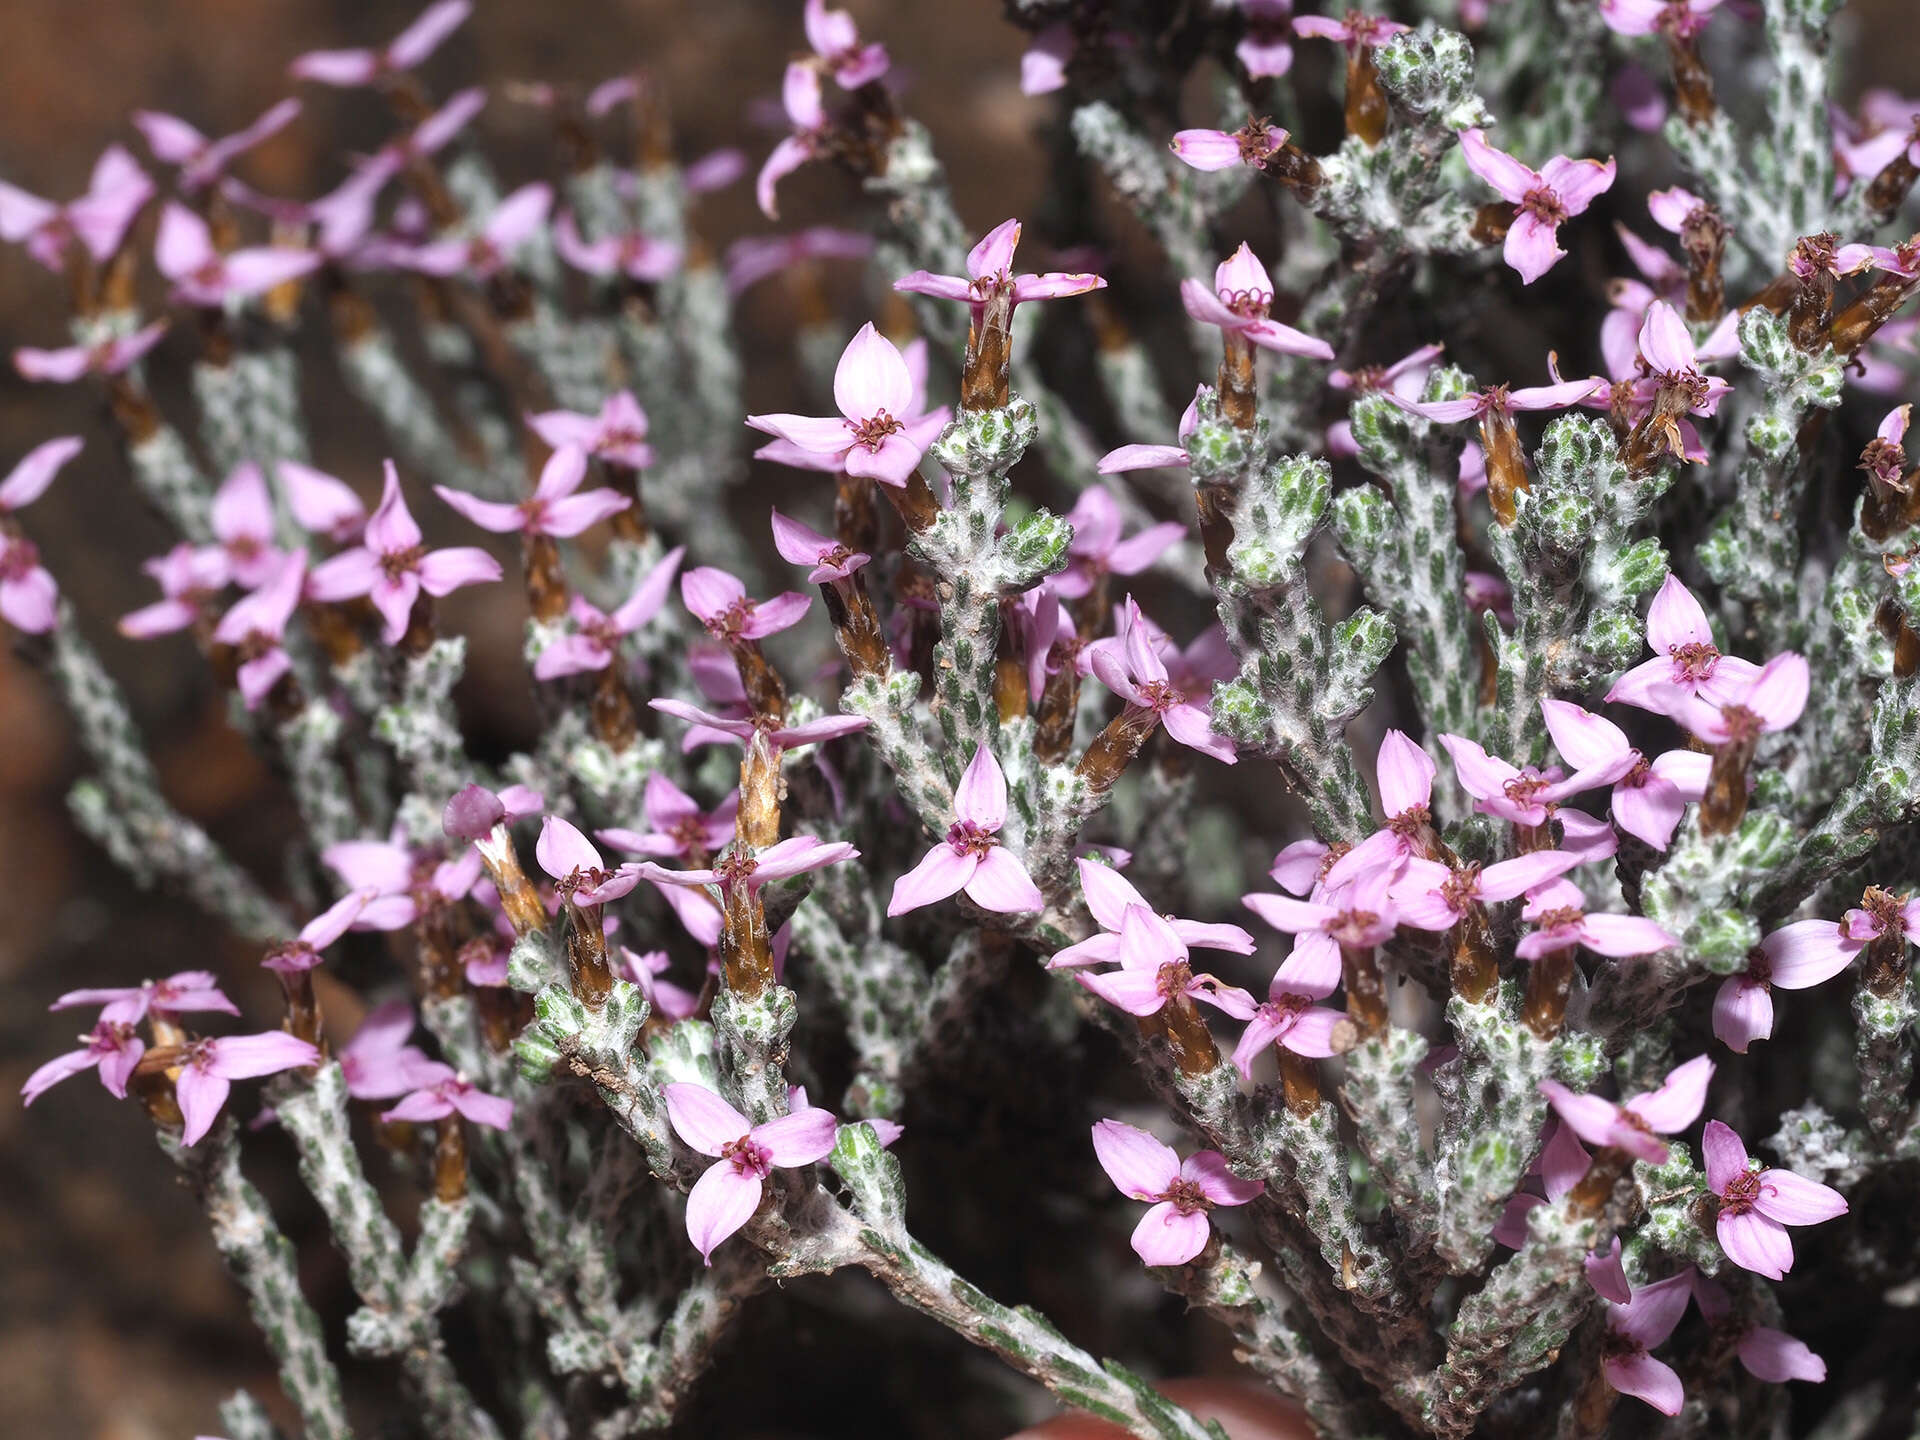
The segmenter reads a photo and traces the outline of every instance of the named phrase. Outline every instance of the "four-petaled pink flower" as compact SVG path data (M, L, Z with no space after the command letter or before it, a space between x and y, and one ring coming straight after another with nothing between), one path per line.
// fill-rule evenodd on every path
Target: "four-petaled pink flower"
M214 245L206 222L178 202L170 202L163 211L155 241L154 259L158 270L173 283L172 297L186 304L210 308L223 307L229 300L257 295L315 270L323 258L316 252L277 246L243 248L222 254Z
M932 847L924 859L895 882L887 912L890 917L939 901L963 890L981 908L1001 913L1040 911L1046 902L1019 859L1006 850L997 837L1008 816L1008 793L1004 775L994 754L983 745L977 749L954 792L954 820L946 836Z
M1017 219L1006 220L989 232L968 252L965 276L937 275L921 269L894 282L894 290L968 303L974 334L979 334L989 306L1004 304L1009 327L1013 310L1021 303L1046 299L1070 297L1106 287L1107 281L1099 275L1082 272L1013 273L1012 262L1023 228Z
M570 265L584 273L610 278L618 274L638 283L657 283L670 275L682 264L683 247L637 231L603 236L590 241L581 236L571 211L562 211L553 225L554 250Z
M1291 0L1240 0L1239 7L1244 18L1245 32L1235 46L1235 53L1251 79L1277 78L1289 72L1293 59L1291 43Z
M1580 402L1593 392L1597 380L1589 379L1565 381L1546 386L1512 389L1506 386L1496 386L1455 400L1430 402L1408 399L1389 389L1381 392L1396 406L1434 422L1445 424L1490 417L1510 424L1513 412L1563 409Z
M101 1020L115 1023L138 1024L152 1012L168 1017L187 1012L216 1012L239 1015L238 1008L219 990L216 977L209 971L182 971L159 981L147 981L136 987L88 988L64 993L48 1008L55 1011L95 1004L102 1005Z
M743 846L736 845L708 868L672 870L649 861L632 862L622 871L662 886L702 887L716 885L724 895L739 886L752 892L769 883L789 878L860 856L858 849L846 842L827 842L805 834L788 838L755 853Z
M1179 130L1172 137L1168 145L1174 155L1191 168L1204 172L1217 172L1240 165L1259 170L1287 144L1290 132L1256 117L1236 132L1200 127Z
M1298 936L1325 935L1340 946L1362 949L1382 944L1392 936L1399 920L1391 893L1391 872L1382 869L1367 872L1348 885L1324 890L1316 898L1302 899L1259 892L1242 896L1242 903L1274 928Z
M1320 933L1303 934L1270 980L1267 999L1256 1007L1230 1058L1244 1079L1251 1081L1251 1064L1273 1044L1305 1058L1324 1058L1337 1053L1336 1028L1348 1017L1341 1011L1313 1003L1331 995L1341 980L1341 956L1337 945Z
M88 375L107 377L122 374L146 355L166 333L170 322L161 319L127 335L115 335L90 345L78 345L51 350L20 346L13 354L14 367L23 378L36 382L69 383Z
M133 111L132 122L142 133L157 160L179 167L178 183L182 191L191 195L220 178L229 163L241 154L281 131L301 113L301 103L290 97L273 105L250 125L233 134L214 141L182 119L160 112L144 110Z
M55 623L59 590L50 572L39 563L38 549L20 533L10 517L43 495L61 469L85 444L80 437L64 437L41 443L19 461L0 484L0 616L23 633L36 634L49 632Z
M464 275L477 280L488 280L510 265L515 255L543 231L552 202L552 188L543 182L534 182L516 189L500 200L480 225L469 234L403 248L394 256L399 267L438 277Z
M240 661L235 680L248 710L257 708L292 666L283 644L285 630L300 602L306 577L306 551L302 548L285 557L274 577L229 608L213 631L214 641L235 648Z
M280 571L284 553L273 544L274 520L272 503L263 474L257 464L248 460L236 466L215 494L209 517L215 537L227 556L232 580L243 588L255 588Z
M377 894L372 888L363 888L349 893L306 924L295 939L276 945L261 962L263 967L282 974L291 974L314 969L322 962L323 952L345 934Z
M1746 1147L1736 1132L1718 1120L1710 1120L1703 1130L1702 1147L1709 1188L1721 1199L1715 1233L1727 1258L1743 1268L1774 1280L1782 1279L1793 1265L1793 1250L1786 1226L1819 1224L1848 1212L1848 1204L1837 1190L1782 1169L1751 1167Z
M745 237L730 244L725 253L726 284L729 295L736 297L762 280L812 259L865 259L874 250L872 237L862 232L817 225L782 235Z
M556 448L573 447L608 462L638 471L653 463L653 449L647 442L649 424L647 416L630 391L621 390L606 397L597 416L557 410L527 416L527 423L546 443Z
M821 64L843 88L850 91L880 78L887 72L890 62L886 47L878 42L862 46L854 19L846 10L828 10L825 0L806 0L802 21L808 42Z
M1726 701L1716 701L1699 695L1681 704L1673 717L1700 739L1712 744L1751 743L1763 734L1779 732L1795 724L1804 712L1810 685L1809 666L1804 657L1791 651L1770 658L1743 692Z
M732 716L715 714L683 701L656 697L648 702L651 708L697 726L701 744L728 740L743 744L760 732L776 750L792 749L841 737L866 728L867 718L855 715L823 715L813 720L791 725L760 716Z
M1599 10L1604 23L1617 34L1633 38L1662 32L1683 40L1696 36L1703 29L1723 0L1600 0Z
M865 552L852 551L842 543L782 514L777 509L772 512L771 521L776 550L789 563L812 566L807 578L813 584L826 584L846 580L855 572L870 562L871 556Z
M20 1092L23 1105L30 1105L55 1084L89 1069L96 1069L103 1087L117 1099L125 1099L127 1084L146 1047L130 1022L102 1017L90 1032L80 1037L80 1048L54 1057L35 1069L23 1084Z
M412 1005L406 1000L392 1000L369 1012L350 1041L336 1055L350 1096L362 1100L390 1100L454 1076L452 1068L432 1059L408 1042L417 1021Z
M1540 172L1488 144L1478 127L1460 133L1460 145L1469 168L1518 209L1504 239L1504 259L1529 285L1567 254L1557 243L1558 225L1584 212L1595 198L1609 189L1615 177L1615 162L1554 156Z
M1744 1368L1757 1378L1770 1383L1783 1383L1791 1379L1822 1383L1828 1375L1824 1361L1799 1339L1777 1329L1749 1323L1740 1326L1735 1350ZM1693 1297L1702 1316L1716 1331L1730 1326L1732 1307L1726 1292L1717 1282L1695 1270L1693 1274Z
M1056 952L1046 963L1052 969L1121 962L1120 934L1129 908L1152 909L1137 889L1114 866L1083 857L1076 859L1084 900L1101 932ZM1191 948L1206 948L1251 955L1257 947L1254 937L1242 927L1231 923L1211 923L1164 916L1180 943Z
M132 222L155 192L152 181L124 147L116 143L105 148L95 163L86 193L65 205L47 201L0 180L0 239L21 244L44 267L57 273L67 267L69 248L77 242L96 264L104 265L117 252Z
M488 531L570 538L631 505L632 498L603 487L576 494L587 472L587 457L583 451L567 446L556 450L543 467L533 495L517 504L485 501L466 492L444 486L433 487L441 499L473 523Z
M1656 300L1649 306L1638 336L1639 353L1652 378L1661 386L1683 389L1692 401L1688 412L1704 417L1713 415L1721 398L1731 391L1731 384L1719 376L1702 376L1697 367L1702 357L1678 311L1665 300Z
M535 677L544 681L571 674L604 669L616 661L623 638L648 624L662 610L686 548L674 547L637 584L630 598L609 615L577 594L570 601L569 613L575 628L573 633L555 638L541 652L534 664Z
M1523 1189L1511 1196L1490 1236L1496 1243L1517 1250L1525 1247L1529 1236L1528 1213L1542 1204L1560 1204L1590 1169L1591 1157L1572 1128L1555 1116L1548 1117L1550 1133L1528 1175L1539 1180L1544 1196ZM1628 1298L1623 1274L1616 1287L1607 1270L1590 1255L1585 1266L1589 1280L1605 1298L1623 1300Z
M1658 1089L1638 1095L1620 1105L1595 1095L1576 1093L1556 1080L1540 1080L1538 1089L1565 1123L1588 1145L1623 1149L1638 1159L1652 1165L1665 1165L1670 1150L1656 1135L1677 1133L1691 1126L1703 1107L1714 1064L1704 1054L1673 1069Z
M1099 484L1086 487L1064 518L1073 526L1068 568L1050 580L1057 595L1071 599L1089 594L1101 577L1108 574L1133 575L1143 571L1186 534L1186 525L1174 521L1150 525L1130 539L1122 540L1123 521L1119 505L1111 492Z
M616 973L638 987L654 1012L670 1020L686 1019L695 1014L699 1007L699 996L661 977L671 966L666 951L655 951L639 954L623 946L619 952L621 960Z
M1541 703L1546 726L1560 755L1580 773L1610 773L1618 768L1623 756L1629 765L1613 784L1610 813L1619 828L1661 851L1666 849L1686 804L1702 800L1711 770L1711 757L1695 751L1672 750L1650 761L1635 748L1616 725L1569 702L1548 698Z
M440 0L430 5L382 50L356 49L310 51L290 63L288 74L333 87L355 87L368 85L420 65L472 13L471 0Z
M1669 573L1649 608L1646 629L1648 644L1656 656L1621 675L1604 698L1676 717L1685 699L1694 698L1725 704L1746 693L1759 673L1759 666L1738 657L1723 655L1717 647L1703 606L1677 577Z
M1083 986L1127 1013L1142 1017L1157 1013L1178 996L1211 1004L1240 1020L1250 1019L1256 1007L1248 992L1223 984L1211 975L1195 975L1191 969L1188 946L1170 921L1143 904L1129 904L1121 918L1116 947L1117 970L1096 973L1080 970L1074 976Z
M380 1118L385 1123L401 1122L418 1123L440 1120L457 1113L469 1121L503 1131L511 1127L514 1106L511 1100L482 1092L463 1076L454 1074L430 1083L407 1094L391 1108L381 1113Z
M760 210L770 221L779 219L775 189L780 179L796 170L821 151L828 122L817 66L802 59L787 64L782 83L782 104L791 133L781 139L767 157L756 178L756 197Z
M1153 711L1173 740L1229 765L1237 762L1233 741L1213 731L1210 712L1211 696L1199 674L1187 662L1177 681L1155 642L1166 638L1142 614L1130 595L1119 613L1118 634L1109 641L1088 644L1080 653L1085 666L1111 691L1129 704ZM1186 662L1189 658L1176 652L1176 659Z
M1175 1151L1148 1133L1113 1119L1103 1119L1092 1126L1092 1140L1099 1163L1123 1195L1152 1204L1132 1234L1132 1247L1147 1266L1181 1266L1196 1257L1208 1242L1211 1232L1209 1214L1216 1206L1239 1206L1264 1193L1264 1182L1233 1176L1219 1152L1199 1150L1182 1162Z
M720 1163L709 1167L688 1193L687 1233L709 1267L714 1248L746 1224L760 1204L764 1181L773 1168L799 1168L821 1160L833 1150L837 1131L836 1117L824 1109L808 1106L756 1127L714 1092L698 1084L679 1082L663 1087L670 1121L678 1137L697 1153L717 1157Z
M1219 327L1225 337L1236 338L1279 353L1331 361L1335 354L1329 344L1269 318L1269 312L1275 295L1273 283L1266 269L1244 241L1232 256L1217 265L1212 286L1190 276L1181 281L1181 298L1187 314L1194 320Z
M1385 40L1407 29L1406 25L1350 9L1344 17L1300 15L1293 20L1293 31L1298 36L1330 39L1341 42L1350 52L1364 46L1376 47Z
M1455 867L1418 857L1409 858L1390 890L1399 922L1421 930L1447 931L1462 920L1475 905L1489 905L1511 900L1561 875L1581 862L1578 854L1550 850L1532 852L1482 867L1466 861Z
M1556 766L1542 771L1531 765L1522 768L1489 754L1475 742L1459 735L1441 734L1436 737L1452 758L1458 782L1475 800L1475 809L1520 827L1531 828L1543 825L1555 814L1558 802L1578 793L1613 783L1632 767L1632 755L1614 755L1599 767L1579 770L1572 777L1564 777Z
M397 828L389 841L354 840L338 842L322 851L321 860L347 887L372 889L377 897L362 910L353 928L389 931L403 928L437 906L467 897L481 876L482 860L477 850L466 848L452 860L432 851L417 851L400 842L405 832Z
M1633 915L1589 914L1585 909L1585 897L1571 882L1560 878L1532 890L1521 916L1537 928L1519 940L1514 951L1518 958L1532 960L1559 950L1582 946L1602 956L1617 957L1650 954L1676 946L1679 942L1651 919Z
M1844 923L1813 919L1793 922L1767 935L1749 955L1746 971L1723 980L1713 1004L1713 1028L1715 1036L1737 1053L1745 1054L1753 1040L1771 1038L1774 1016L1771 990L1775 987L1798 990L1814 986L1844 971L1864 948L1865 940L1853 937Z
M207 1038L191 1042L182 1053L174 1091L184 1122L182 1144L192 1147L207 1133L228 1098L232 1080L257 1077L320 1064L322 1056L314 1045L281 1030L256 1034Z
M645 832L622 828L597 829L596 837L613 848L646 858L710 856L726 845L735 833L739 794L736 788L711 812L703 812L695 800L659 771L649 774L643 788L642 809L648 828Z
M792 627L804 618L813 598L801 592L785 592L763 602L748 598L743 582L731 574L713 567L695 567L680 577L682 601L713 637L724 642L759 640Z
M144 561L141 566L161 587L164 599L123 616L118 623L119 631L130 638L150 638L188 628L209 618L215 599L229 581L229 567L225 552L217 546L196 547L183 541L162 556Z
M335 555L314 568L308 582L308 595L318 601L336 601L368 595L384 619L384 642L393 645L405 635L414 605L422 591L439 598L467 585L497 581L503 573L499 562L486 552L475 547L453 547L429 552L402 496L396 468L391 460L386 462L383 498L366 524L361 545Z
M595 847L574 825L557 815L545 817L536 845L536 859L567 903L578 906L598 905L628 894L638 883L639 877L629 866L608 871Z
M790 442L800 450L833 463L848 474L902 487L949 418L945 407L920 416L911 413L915 400L913 377L900 351L868 322L849 343L836 368L833 393L842 418L823 418L777 413L747 416L747 425Z
M1669 1338L1683 1316L1690 1296L1692 1272L1688 1270L1633 1290L1625 1303L1608 1300L1607 1332L1602 1344L1602 1370L1607 1383L1618 1392L1635 1396L1665 1415L1677 1415L1685 1399L1681 1379L1671 1367L1647 1353Z

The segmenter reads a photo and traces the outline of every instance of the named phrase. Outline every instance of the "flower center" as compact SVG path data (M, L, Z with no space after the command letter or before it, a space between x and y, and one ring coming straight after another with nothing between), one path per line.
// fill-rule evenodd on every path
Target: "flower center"
M1173 1204L1178 1212L1183 1215L1209 1212L1213 1207L1213 1202L1205 1196L1196 1182L1183 1178L1175 1180L1161 1197L1163 1201Z
M1328 933L1343 946L1361 947L1371 943L1368 937L1371 931L1378 923L1379 917L1376 913L1359 910L1351 910L1340 913L1328 926Z
M424 545L415 545L404 550L383 552L379 557L382 570L388 580L397 581L405 575L416 571L426 552Z
M982 856L999 843L994 834L985 830L972 821L957 821L950 827L947 837L947 842L957 854Z
M883 409L857 423L848 422L854 436L854 444L866 447L870 453L877 452L889 436L904 430L904 424Z
M750 1174L763 1179L769 1175L772 1168L771 1154L768 1150L753 1140L750 1134L724 1144L721 1151L721 1158L732 1163L737 1173L744 1175Z
M1676 683L1698 683L1711 678L1722 655L1711 642L1690 642L1669 648L1669 653L1674 665L1674 679Z
M1170 1000L1185 993L1194 981L1189 962L1184 959L1164 962L1159 968L1156 981L1158 991L1164 1000Z
M1232 136L1238 144L1241 162L1251 166L1259 166L1275 153L1275 147L1271 143L1271 120L1267 117L1261 116L1252 118Z
M612 878L612 872L596 867L577 867L565 877L555 881L555 889L569 901L573 901L577 892L584 888L594 888Z
M1616 783L1630 789L1637 789L1643 787L1651 773L1651 763L1640 752L1634 751L1635 759L1632 769Z
M1763 989L1770 989L1771 973L1771 963L1765 951L1756 947L1749 952L1746 973L1746 977L1749 982Z
M1531 214L1540 222L1550 227L1558 226L1569 218L1569 212L1557 192L1543 185L1526 193L1519 207L1522 212Z
M1267 319L1274 296L1272 291L1257 289L1221 290L1217 296L1226 307L1238 316L1250 319Z
M1577 928L1584 921L1584 912L1580 907L1568 906L1548 911L1542 914L1536 923L1543 930L1561 930ZM1628 1115L1632 1113L1623 1109L1621 1114Z
M752 602L743 598L732 601L725 610L703 622L711 635L723 641L730 641L738 638L751 618L753 610Z
M1740 1215L1751 1209L1759 1196L1761 1185L1759 1172L1749 1170L1731 1179L1721 1197L1721 1214Z
M1870 887L1863 893L1861 907L1879 923L1882 936L1890 935L1899 936L1904 935L1906 928L1902 897L1878 886Z
M1152 709L1157 713L1164 714L1167 710L1185 703L1184 693L1165 681L1154 681L1140 687L1141 692Z
M17 581L25 579L40 563L37 549L32 542L22 537L0 537L0 580Z
M1429 806L1423 802L1418 802L1390 817L1386 827L1401 838L1411 838L1430 823L1431 815Z
M1731 704L1722 707L1722 719L1728 731L1728 744L1747 744L1757 741L1763 729L1762 718L1743 704Z
M1902 444L1875 437L1863 450L1858 467L1883 485L1890 488L1904 489L1902 482L1908 463Z
M1805 282L1822 273L1830 274L1835 272L1838 237L1829 231L1797 240L1790 259L1790 269L1795 276Z
M1439 895L1455 913L1462 913L1479 900L1480 865L1470 862L1451 872L1439 888Z
M1533 798L1549 784L1545 777L1537 774L1524 774L1505 781L1503 791L1507 799L1517 806L1530 807L1540 803ZM1546 803L1540 807L1552 812L1553 806Z
M758 863L754 856L739 849L734 849L721 859L715 869L723 890L748 882L757 870Z

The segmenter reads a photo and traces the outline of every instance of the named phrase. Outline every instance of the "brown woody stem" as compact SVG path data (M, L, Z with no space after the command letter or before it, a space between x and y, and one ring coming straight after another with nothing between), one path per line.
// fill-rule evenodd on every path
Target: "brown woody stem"
M1542 1040L1552 1039L1562 1027L1575 973L1574 946L1548 952L1532 962L1521 1018L1530 1030Z
M1371 1039L1384 1033L1389 1024L1387 992L1376 947L1341 945L1342 973L1346 993L1348 1018L1353 1022L1359 1040Z

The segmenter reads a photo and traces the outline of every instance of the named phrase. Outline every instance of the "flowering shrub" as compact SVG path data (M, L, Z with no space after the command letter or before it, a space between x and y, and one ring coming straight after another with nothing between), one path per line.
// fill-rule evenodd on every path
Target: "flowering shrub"
M1134 1436L1221 1435L1032 1308L992 1300L913 1236L910 1210L967 1205L966 1194L908 1194L903 1123L986 1032L1016 966L1043 988L1030 1044L1100 1030L1139 1083L1072 1120L1084 1205L1328 1437L1629 1434L1784 1433L1778 1384L1828 1379L1775 1282L1817 1265L1820 1286L1912 1291L1916 1275L1913 939L1920 767L1920 474L1904 453L1911 336L1920 240L1886 246L1920 168L1920 104L1870 95L1856 116L1828 106L1830 0L1418 0L1389 17L1293 15L1285 0L1179 6L1007 0L1034 40L1020 77L1057 102L1078 163L1165 251L1160 293L1108 283L1091 251L1049 253L1019 222L963 225L882 41L811 0L758 200L803 166L850 171L863 225L742 241L719 266L691 227L694 198L745 173L734 152L680 163L645 80L533 91L562 140L554 177L508 189L469 136L485 90L434 103L415 72L470 8L442 0L383 48L303 55L290 74L384 99L397 135L315 202L261 197L228 173L250 146L299 119L292 99L224 140L152 111L134 117L173 197L117 146L65 205L0 186L0 233L72 282L72 344L15 352L26 379L103 386L134 485L177 533L126 635L190 634L234 697L230 718L283 772L302 818L269 890L164 798L124 705L32 540L30 508L85 442L48 438L0 483L0 615L63 691L94 767L71 799L84 830L141 880L171 883L260 947L286 998L278 1029L240 1015L210 972L64 993L92 1028L27 1079L23 1100L92 1069L111 1097L137 1100L197 1194L313 1440L349 1435L339 1367L268 1204L240 1171L244 1115L284 1129L351 1275L350 1360L397 1359L411 1425L432 1436L617 1435L667 1427L757 1290L845 1266ZM824 259L862 259L902 297L807 349L822 398L747 416L728 312L746 286ZM436 624L436 598L518 580L539 742L494 764L468 747L451 702L466 646ZM346 381L385 428L385 475L336 478L311 464L292 338L323 309ZM1820 1434L1858 1435L1911 1409L1912 1336L1871 1349L1828 1324L1822 1339L1857 1348ZM148 390L166 310L194 320L197 448ZM329 1033L314 970L384 932L358 1034ZM371 1181L353 1107L429 1194L410 1245ZM1505 361L1474 311L1526 303L1541 284L1556 349ZM508 1379L480 1385L443 1323L465 1309L514 1348ZM1293 811L1211 805L1232 765L1285 778ZM770 532L740 496L749 426L782 476ZM222 1412L234 1438L275 1433L245 1394ZM1333 97L1346 134L1328 154L1305 149ZM624 115L641 159L626 169L601 144ZM1245 848L1262 847L1272 886L1239 883ZM394 290L417 299L403 347Z

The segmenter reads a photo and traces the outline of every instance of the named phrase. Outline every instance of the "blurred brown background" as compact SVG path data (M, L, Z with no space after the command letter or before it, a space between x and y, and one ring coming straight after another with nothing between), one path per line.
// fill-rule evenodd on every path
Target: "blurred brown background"
M204 965L228 975L243 1006L262 1019L275 1013L254 961L187 905L135 891L66 821L62 796L82 765L50 687L0 649L0 1177L0 1433L50 1440L170 1440L216 1429L216 1402L243 1382L277 1401L270 1370L198 1219L135 1107L108 1103L90 1078L67 1083L26 1112L11 1098L35 1064L69 1045L79 1020L43 1009L59 991ZM78 192L97 151L116 138L145 153L124 117L136 105L174 111L215 135L238 128L287 91L283 65L304 49L384 43L419 8L410 0L5 0L0 5L0 177L56 200ZM134 646L112 633L111 618L153 597L136 565L170 538L133 500L88 386L33 388L0 373L0 473L40 438L85 433L89 449L30 515L30 526L134 704L174 802L241 854L269 853L285 817L275 787L223 720L223 706L185 642ZM774 95L784 58L801 43L798 0L479 1L478 13L428 67L438 92L482 78L497 90L480 128L515 178L539 171L546 132L541 115L500 101L497 83L509 79L593 81L640 63L666 87L687 157L722 143L742 144L755 167L772 140L745 117L746 100ZM1017 93L1021 33L1003 23L995 0L843 0L913 81L909 106L938 136L963 216L974 230L1031 208L1041 181L1033 126L1051 107ZM386 131L378 105L306 86L307 115L239 165L246 180L275 194L316 195L340 177L340 149L373 149ZM729 1363L749 1366L769 1395L806 1392L818 1313L779 1302L762 1311ZM59 283L13 248L0 249L0 344L60 344L67 315ZM377 442L330 375L323 355L308 367L317 462L364 479ZM1901 84L1920 48L1912 0L1855 0L1849 24L1880 23L1849 84ZM518 617L509 601L483 597L450 607L453 625L476 635L475 677L517 677ZM303 1245L311 1289L325 1301L343 1301L344 1281L280 1155L260 1177ZM837 177L808 170L781 187L788 222L827 220L848 189ZM739 1407L687 1434L853 1434L851 1429L769 1408L789 1430ZM767 229L743 183L704 205L704 229L714 243ZM841 1373L841 1382L873 1387L855 1414L912 1404L914 1376ZM761 344L786 332L791 317L770 285L748 298L744 332ZM971 1368L964 1346L930 1343L931 1364ZM866 1305L876 1336L919 1322ZM864 1300L856 1290L830 1323L855 1325ZM777 398L778 380L761 377L749 399Z

